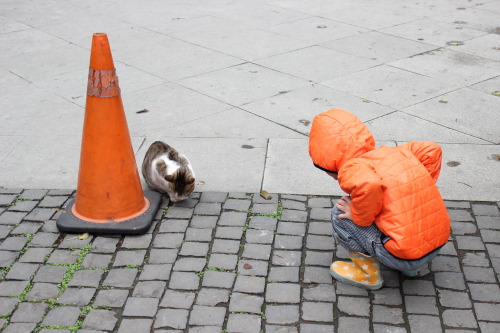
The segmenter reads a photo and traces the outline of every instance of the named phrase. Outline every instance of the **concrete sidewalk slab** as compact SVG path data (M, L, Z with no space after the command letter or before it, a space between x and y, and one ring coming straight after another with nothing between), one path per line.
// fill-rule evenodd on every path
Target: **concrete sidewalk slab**
M309 17L310 15L296 11L289 10L282 8L280 9L274 6L263 3L252 1L235 1L225 6L221 6L214 10L212 15L256 27L266 27L297 20Z
M392 9L378 7L373 5L376 1L372 2L366 2L358 4L354 4L350 6L331 13L327 13L325 17L338 21L364 27L369 29L376 30L420 19L423 16L419 16L418 13L411 13L407 11L396 11Z
M356 115L363 121L371 120L395 111L392 108L368 101L358 97L329 88L321 85L312 84L305 87L301 88L282 94L277 95L241 106L241 108L269 120L295 130L306 135L309 135L310 124L316 115L332 108L339 108L347 110L356 110Z
M293 90L308 84L307 81L294 77L288 74L283 74L255 64L248 63L231 67L221 70L178 81L179 84L235 106L238 106L278 94L282 92Z
M478 5L478 9L480 9L493 12L500 13L500 3L497 1L491 1L493 2Z
M51 184L56 184L55 188L62 189L76 189L78 178L81 142L81 136L62 136L45 135L41 136L26 136L21 138L5 156L1 158L0 171L0 184L4 187L8 187L23 186L28 187L35 183L40 184L40 188L49 188ZM137 152L145 138L137 137L131 137L132 145L135 152ZM19 161L25 161L20 164Z
M110 40L112 49L114 48L115 36L118 36L124 32L129 31L137 27L128 22L105 15L104 12L88 12L87 15L80 16L76 18L66 20L63 22L48 22L43 28L44 31L63 40L73 43L89 51L90 53L91 41L88 37L96 32L96 27L99 27L99 31L107 33ZM87 69L88 64L82 64Z
M389 35L387 34L373 31L341 39L328 41L328 42L321 44L321 46L333 49L350 54L368 59L375 60L384 63L396 60L435 49L434 45L425 44L421 42L410 41L407 39Z
M443 197L452 200L460 200L464 198L475 198L482 201L495 201L500 190L500 180L498 176L498 171L500 166L500 162L497 145L479 145L461 144L457 145L447 144L442 144L443 156L442 169L437 185Z
M329 14L334 14L336 11L347 8L354 4L367 2L370 0L356 0L347 2L343 1L335 1L313 0L306 2L298 0L263 0L262 2L281 8L284 8L317 16L325 16Z
M255 62L260 65L280 72L284 72L312 82L321 82L336 77L349 74L367 68L380 64L376 61L355 56L318 46L313 46L307 48L259 60Z
M239 64L243 62L242 60L164 35L144 29L138 28L116 35L115 39L110 39L115 59L126 63L134 67L139 68L148 73L169 80L177 80L221 69ZM117 48L122 52L115 52ZM138 53L137 50L144 50Z
M428 17L434 17L444 15L456 11L458 7L465 9L477 5L469 0L453 0L453 2L447 1L432 1L404 2L389 0L381 0L379 1L371 1L374 6L391 9L400 12L408 12L413 13L417 16Z
M498 33L498 22L500 19L500 13L482 9L481 7L471 7L464 10L458 10L454 11L449 14L442 16L437 16L433 18L438 21L454 24L458 26L470 28L487 32L492 33ZM496 2L493 0L492 4Z
M209 16L203 16L190 19L175 20L167 21L165 25L157 30L164 34L168 35L199 45L208 45L212 42L216 42L220 39L224 39L244 32L255 31L256 28L236 22L216 17L211 15Z
M3 34L19 31L23 30L27 30L31 28L31 27L21 23L15 21L1 15L0 20L0 33Z
M32 6L32 3L20 1L13 6L7 3L2 4L1 9L3 15L9 18L25 24L31 27L40 28L52 24L57 23L59 24L75 20L82 17L86 17L92 12L66 3L60 3L53 1L42 2L37 6Z
M227 192L244 192L247 188L254 192L260 191L262 176L264 172L265 160L265 153L267 149L267 140L261 139L208 138L199 139L190 138L148 137L136 155L136 160L140 166L149 147L154 141L159 140L166 142L179 152L186 155L193 167L196 177L198 191L218 191L222 188L227 188Z
M31 82L71 72L83 64L88 62L88 52L80 47L75 45L69 45L58 41L52 48L43 48L21 53L7 58L0 59L0 66L11 70L20 76ZM32 60L37 58L37 62ZM50 71L46 70L50 67Z
M365 123L374 136L377 142L380 140L396 140L396 138L403 141L424 141L428 140L438 142L439 144L446 143L462 143L487 144L488 142L477 137L461 132L461 131L440 125L433 119L425 119L424 115L416 113L409 114L401 111L397 111L376 119L368 121ZM434 103L439 103L436 99Z
M63 135L70 135L81 134L83 126L83 115L82 108L33 84L22 84L18 86L10 86L2 89L3 98L0 101L0 108L2 111L2 120L0 123L0 131L1 135L17 135L31 136L52 135L56 134Z
M207 41L210 48L225 54L249 61L264 58L278 54L282 54L309 46L312 44L292 39L262 30L253 30L251 31L245 31L238 34L231 35L227 37L215 39L211 42Z
M388 63L392 66L438 79L455 84L459 84L463 86L470 85L496 76L500 74L500 69L497 62L471 55L447 49L441 49L428 52L412 57Z
M295 50L311 45L311 43L302 41L259 29L246 25L232 21L210 16L206 16L198 18L185 20L173 21L170 25L160 30L164 33L191 43L209 48L213 50L249 61Z
M420 20L403 24L380 30L381 32L428 44L431 44L436 46L445 47L451 42L464 42L487 34L486 32L459 26L449 23L439 22L429 19Z
M283 193L300 194L311 192L320 195L341 195L344 193L339 187L337 182L330 178L323 172L315 167L311 161L308 152L308 139L270 139L266 157L267 163L263 179L262 189L274 194L279 188Z
M158 134L164 135L170 138L180 137L192 137L195 132L199 137L208 138L232 138L236 139L251 138L259 138L266 139L271 137L276 138L304 138L304 135L293 129L285 127L279 122L273 123L267 118L256 115L238 108L234 108L212 114L172 127L158 131Z
M492 95L497 96L500 94L500 90L498 90L500 85L500 76L498 76L493 78L483 81L480 83L473 85L469 86L469 88L477 90L489 95Z
M270 139L266 157L266 166L262 188L270 193L276 193L278 189L283 193L298 194L316 193L319 195L346 195L340 188L337 181L334 180L313 165L309 156L308 149L308 138L302 139ZM397 146L395 141L382 141L377 141L377 147L384 146Z
M302 19L275 25L265 29L269 31L292 38L316 44L339 39L355 35L369 31L370 30L338 22L333 20L329 20L321 17L310 17ZM305 5L308 7L311 5L307 4Z
M405 112L414 115L460 132L465 133L495 144L500 143L500 133L496 124L500 123L499 102L499 97L466 88L464 88L440 96L410 107L402 109ZM473 121L478 126L470 126Z
M47 33L36 29L32 28L14 31L10 33L1 34L0 39L0 52L1 50L0 60L35 51L40 51L53 48L57 50L57 47L66 47L68 44L64 41Z
M148 136L152 137L165 135L169 136L169 128L175 128L180 125L218 113L231 108L231 106L212 98L174 83L166 82L162 84L124 94L122 98L127 119L130 131L132 135ZM147 112L140 113L141 110L147 110ZM190 133L195 137L195 133Z
M500 40L500 35L490 34L491 35L482 36L469 41L461 45L446 47L449 49L465 53L484 58L496 61L500 61L500 54L499 50Z
M54 94L62 97L84 108L86 101L87 86L85 83L88 78L88 68L82 64L78 70L62 75L49 78L45 78L35 81L35 84L48 90ZM156 86L166 82L163 79L119 62L115 62L116 69L122 96L126 96L128 92L133 92Z
M323 85L373 101L398 109L412 105L459 88L459 85L455 83L448 83L426 76L407 71L387 65L383 65L372 68L349 75L333 79L322 83Z
M0 69L0 88L1 88L20 85L29 83L28 82L28 81L20 77L5 69L1 68Z
M0 144L0 161L1 161L14 150L19 143L23 140L23 136L4 136L6 137L1 137Z

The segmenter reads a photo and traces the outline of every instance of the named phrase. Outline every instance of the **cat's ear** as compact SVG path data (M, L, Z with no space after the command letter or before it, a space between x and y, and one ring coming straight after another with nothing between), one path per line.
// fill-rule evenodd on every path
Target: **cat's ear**
M195 178L191 177L190 176L187 180L187 184L193 184L195 180Z
M174 182L175 178L174 175L170 175L168 174L164 177L166 181L170 182Z

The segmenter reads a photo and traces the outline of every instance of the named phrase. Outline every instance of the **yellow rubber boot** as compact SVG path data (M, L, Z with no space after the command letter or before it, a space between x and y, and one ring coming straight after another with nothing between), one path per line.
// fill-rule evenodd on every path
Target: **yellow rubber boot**
M360 253L355 253L351 252L350 255L352 262L336 261L331 264L330 273L336 280L362 288L373 290L380 289L383 284L383 280L380 274L380 265L376 260L369 256L364 255Z

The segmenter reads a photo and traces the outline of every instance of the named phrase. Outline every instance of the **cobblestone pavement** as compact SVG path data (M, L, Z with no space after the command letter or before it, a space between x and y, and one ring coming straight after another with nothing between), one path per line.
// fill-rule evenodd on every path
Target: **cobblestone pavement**
M315 332L500 332L500 216L498 202L447 202L452 221L452 237L440 254L425 270L426 276L407 278L394 271L384 270L385 287L380 290L367 292L332 280L327 266L336 258L346 258L347 252L335 245L329 220L333 197L323 197L273 194L269 201L256 194L208 192L196 193L184 202L172 205L165 200L150 231L142 236L111 237L92 235L86 239L58 232L55 221L62 206L74 191L51 190L0 189L0 325L5 333L42 332L120 332Z

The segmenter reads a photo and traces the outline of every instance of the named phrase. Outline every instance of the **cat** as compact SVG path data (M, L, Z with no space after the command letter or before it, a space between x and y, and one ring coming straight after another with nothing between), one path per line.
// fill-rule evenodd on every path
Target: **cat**
M156 141L150 146L145 155L142 166L142 173L145 180L151 188L159 192L168 194L172 202L177 202L187 199L193 191L195 187L195 174L189 161L183 154L179 154L174 148L165 143L160 141Z

